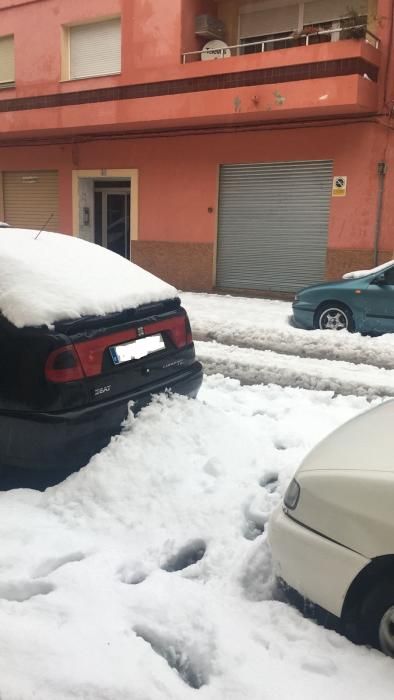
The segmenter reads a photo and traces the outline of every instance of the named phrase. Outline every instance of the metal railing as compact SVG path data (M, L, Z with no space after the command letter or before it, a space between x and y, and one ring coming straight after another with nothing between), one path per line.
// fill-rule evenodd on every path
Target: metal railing
M209 49L204 49L200 51L187 52L182 54L182 63L184 64L200 60L203 55L211 54L214 58L223 58L263 52L275 50L275 44L282 44L281 48L291 48L319 43L319 37L330 36L331 40L344 40L350 38L354 38L372 44L375 48L379 48L380 42L379 38L369 31L365 24L361 24L348 27L341 27L318 31L308 32L292 33L287 36L274 39L267 39L262 41L239 44L221 48ZM253 48L254 46L255 50L249 50ZM315 41L311 41L314 37Z

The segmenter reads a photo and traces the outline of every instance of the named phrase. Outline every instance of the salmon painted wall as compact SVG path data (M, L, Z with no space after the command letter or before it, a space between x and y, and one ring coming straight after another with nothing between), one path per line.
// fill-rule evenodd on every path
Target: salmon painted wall
M60 82L61 68L62 26L74 22L83 22L94 16L98 17L121 14L121 0L94 0L94 3L77 0L38 0L16 7L0 8L0 19L1 35L14 34L15 50L16 89L1 89L0 99L6 99L14 96L18 97L58 92L63 88ZM111 84L111 79L101 78L100 85ZM80 89L84 81L77 81Z
M181 63L182 51L201 48L201 41L194 36L194 22L196 15L206 11L215 15L217 3L212 0L32 0L21 3L17 0L0 0L0 36L13 33L15 37L16 71L16 87L0 90L0 99L29 96L76 90L84 90L117 85L151 82L184 77L250 70L260 67L281 66L321 60L334 60L342 57L340 46L354 44L355 56L359 53L356 48L357 42L342 42L312 46L238 57L221 61L197 62L185 65ZM96 19L118 14L122 16L122 75L61 82L61 64L62 26ZM393 0L378 0L377 17L374 30L382 37L382 78L385 72Z
M202 49L207 40L195 35L195 18L200 15L204 14L208 14L214 17L217 17L217 3L213 0L190 0L187 2L183 2L182 11L182 52L198 51Z
M266 131L163 138L103 141L71 146L52 147L48 146L0 149L0 161L2 170L37 169L38 157L41 169L59 169L61 225L63 231L72 232L71 191L71 169L139 168L139 236L140 240L192 243L215 243L217 231L217 206L219 165L227 163L263 162L317 159L332 159L334 163L334 175L346 175L348 179L348 194L344 199L331 199L329 247L341 249L373 249L378 185L377 162L384 159L394 163L394 137L383 127L372 124L358 125L350 124L346 126L331 127ZM394 250L394 164L387 174L380 250Z
M115 85L150 82L303 64L361 57L365 61L381 67L379 85L358 76L347 76L262 85L242 88L159 96L154 98L102 102L93 111L90 104L35 110L8 111L0 113L0 140L38 135L47 138L54 134L70 134L101 130L107 133L118 130L137 129L217 123L239 123L243 121L302 118L372 112L385 109L394 92L394 56L389 63L387 49L389 43L394 0L378 0L376 27L384 40L380 51L365 42L351 40L230 58L220 61L198 61L185 65L181 65L181 53L186 48L194 49L202 43L194 38L194 19L199 12L215 11L216 2L210 0L66 0L36 0L17 5L11 0L0 0L0 34L15 33L16 87L0 90L0 101L4 99L101 88ZM122 74L117 76L60 82L61 65L62 26L116 14L122 14ZM274 99L279 91L280 100ZM242 108L234 107L241 102Z

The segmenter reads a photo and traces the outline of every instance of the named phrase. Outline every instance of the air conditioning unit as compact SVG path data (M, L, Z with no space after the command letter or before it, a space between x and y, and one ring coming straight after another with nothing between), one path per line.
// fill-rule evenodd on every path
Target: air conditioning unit
M225 34L225 26L223 22L209 15L206 14L197 16L195 20L195 34L203 38L210 39L223 39Z

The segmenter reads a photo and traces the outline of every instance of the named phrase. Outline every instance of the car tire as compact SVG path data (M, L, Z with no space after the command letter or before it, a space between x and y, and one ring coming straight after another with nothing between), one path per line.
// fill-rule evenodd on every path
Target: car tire
M354 333L355 327L352 311L345 305L340 303L332 302L333 303L328 303L318 308L315 314L314 321L314 328L322 330L347 330Z
M366 597L361 605L359 631L359 640L381 651L388 656L394 657L394 580L384 580L374 588Z

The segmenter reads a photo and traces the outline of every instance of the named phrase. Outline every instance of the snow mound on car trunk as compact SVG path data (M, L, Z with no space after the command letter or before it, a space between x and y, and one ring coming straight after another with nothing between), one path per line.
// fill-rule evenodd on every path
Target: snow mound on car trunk
M56 321L77 318L88 315L99 315L116 312L141 305L173 298L177 295L175 288L122 257L102 247L68 235L30 230L9 228L0 232L0 312L17 327L51 325Z

